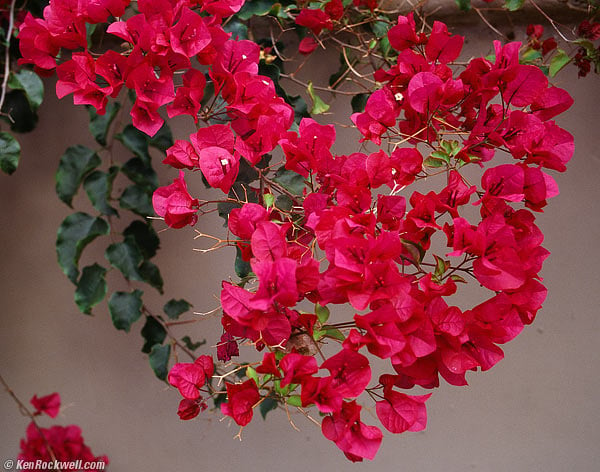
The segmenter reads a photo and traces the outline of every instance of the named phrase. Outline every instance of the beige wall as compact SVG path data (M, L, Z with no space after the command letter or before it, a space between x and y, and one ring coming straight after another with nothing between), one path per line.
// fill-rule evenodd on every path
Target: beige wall
M55 198L53 175L60 155L73 138L86 144L86 112L65 100L58 102L50 90L41 112L40 128L22 138L23 160L14 177L0 176L0 288L1 294L0 371L22 399L59 390L64 405L58 421L63 424L79 423L95 454L108 454L113 472L263 471L347 470L351 467L334 445L322 437L316 427L299 417L295 419L302 432L292 431L283 412L272 412L267 423L258 418L244 431L243 442L232 439L238 428L216 415L204 415L198 420L182 423L175 414L180 395L155 379L140 348L139 323L130 335L113 329L104 303L90 317L79 314L72 300L73 287L56 265L54 245L56 229L69 210ZM550 294L535 323L505 348L506 359L488 373L468 375L471 386L464 388L442 386L429 401L429 425L425 432L386 437L375 461L361 466L364 470L475 471L578 472L597 471L600 463L600 406L600 350L598 346L600 293L598 288L600 260L598 248L600 187L599 117L600 81L597 76L577 81L572 71L557 80L573 94L576 104L559 122L576 136L576 154L566 174L556 176L562 193L537 220L547 236L545 245L552 253L542 272ZM159 258L169 296L189 298L201 312L213 308L221 279L231 273L231 253L203 255L194 252L193 230L165 231ZM0 392L0 459L14 458L27 424L7 395ZM197 326L198 335L214 343L219 323L214 319ZM220 223L215 219L199 222L199 229L218 232ZM164 184L176 174L168 171L161 177ZM168 299L153 296L157 308Z

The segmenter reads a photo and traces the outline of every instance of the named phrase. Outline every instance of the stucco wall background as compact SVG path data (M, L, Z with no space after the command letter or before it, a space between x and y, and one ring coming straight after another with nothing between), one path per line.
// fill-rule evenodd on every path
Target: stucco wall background
M183 422L175 415L180 395L155 379L141 350L140 323L128 334L114 330L104 302L91 318L79 314L73 302L73 287L57 266L54 247L56 230L69 211L55 196L53 176L61 153L73 143L92 144L86 130L86 110L74 108L68 99L56 101L49 86L38 129L22 137L23 157L19 169L12 177L0 175L0 292L2 324L0 331L0 372L22 399L59 391L64 401L57 423L81 425L86 440L96 454L107 454L111 462L108 470L119 472L274 470L301 472L308 470L407 470L457 472L461 471L592 472L600 465L600 406L600 350L598 346L600 293L598 288L600 172L599 129L600 81L597 76L578 81L573 69L558 76L556 84L568 89L576 103L558 122L575 136L576 152L565 174L555 176L562 192L537 219L546 237L544 246L552 252L542 272L549 295L534 324L505 347L505 359L487 373L468 374L469 387L441 386L428 402L428 427L425 432L386 436L376 459L355 467L301 415L293 418L301 432L292 430L283 411L271 412L266 423L257 417L244 431L242 442L232 439L239 429L218 415L202 414L198 420ZM165 279L166 297L151 296L157 309L172 296L190 299L197 311L214 309L221 279L228 277L232 264L232 252L200 254L191 250L199 245L190 229L162 232L162 247L157 260ZM16 455L27 424L8 395L0 391L0 463ZM213 344L220 332L215 318L194 327L198 336ZM491 38L487 30L467 30L467 55ZM216 234L222 229L218 218L207 217L198 224L199 230ZM98 244L83 258L102 257L102 246ZM176 175L167 169L160 178L163 185ZM204 191L201 183L189 181L194 192ZM338 67L322 58L319 67ZM176 130L177 138L186 135L183 125ZM340 102L333 108L346 110ZM83 197L74 203L81 208Z

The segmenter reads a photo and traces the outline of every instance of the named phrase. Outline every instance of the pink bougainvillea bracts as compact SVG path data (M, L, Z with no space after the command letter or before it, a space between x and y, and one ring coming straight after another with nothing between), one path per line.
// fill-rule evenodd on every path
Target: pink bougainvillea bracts
M223 30L222 21L241 9L243 1L195 2L183 0L160 3L138 2L139 14L111 23L107 31L127 44L127 53L108 52L96 57L88 52L84 25L106 21L109 14L119 17L126 2L100 2L101 8L72 7L67 17L56 18L61 2L52 2L41 20L28 16L20 27L22 60L48 72L57 67L57 95L73 94L75 103L92 105L100 114L122 86L136 92L130 118L136 128L153 136L163 124L162 106L169 117L188 114L198 129L168 149L164 163L180 171L176 180L154 191L153 209L172 229L194 224L213 202L195 198L187 191L186 176L197 176L227 195L220 203L236 204L228 216L226 245L235 247L248 270L240 282L222 281L221 298L223 337L214 343L217 358L225 363L224 375L205 354L192 363L176 362L167 379L183 396L177 414L188 421L207 408L207 397L219 398L221 412L243 428L267 402L285 407L314 408L322 415L321 430L352 462L375 458L383 437L379 427L362 422L360 401L370 401L383 428L393 433L423 430L427 421L425 404L430 395L407 395L399 389L438 387L441 378L453 385L465 385L467 371L488 370L503 358L502 346L533 321L547 294L539 274L548 252L534 218L559 191L551 172L563 172L574 151L573 137L552 119L573 104L568 92L552 85L538 67L519 63L519 43L494 43L495 58L474 58L461 68L454 64L461 54L464 38L451 34L444 23L435 22L429 34L418 32L412 15L400 16L386 34L396 60L377 69L373 75L380 88L371 92L364 108L348 117L360 133L355 144L368 143L372 152L335 153L336 127L304 117L294 128L294 110L270 78L259 74L259 63L269 52L251 41L235 39ZM294 21L313 33L300 41L300 52L306 56L318 48L318 40L336 30L349 6L333 0L318 8L301 8ZM489 298L475 307L453 306L453 296L466 282L480 285ZM264 352L262 359L252 363L234 362L244 344ZM543 32L533 27L528 34L533 45L549 53L553 44L539 41ZM349 305L355 314L347 320L330 309L337 305ZM216 94L209 107L201 105L209 81ZM242 170L256 174L255 180L236 188ZM78 50L56 66L60 48ZM372 368L373 357L387 361L385 373ZM269 161L274 151L283 156L275 175L269 174L277 165ZM410 188L414 182L432 184L426 194ZM299 182L300 190L290 191L281 175ZM376 2L354 1L357 6L375 10ZM585 34L596 35L592 25Z

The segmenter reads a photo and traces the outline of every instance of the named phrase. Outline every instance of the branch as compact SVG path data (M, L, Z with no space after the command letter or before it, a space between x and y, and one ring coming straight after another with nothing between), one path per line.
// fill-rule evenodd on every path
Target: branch
M8 81L10 72L10 44L13 31L14 27L14 15L16 0L12 0L11 3L9 13L9 23L6 35L5 56L4 74L3 79L0 96L0 111L4 103L7 89L8 85Z

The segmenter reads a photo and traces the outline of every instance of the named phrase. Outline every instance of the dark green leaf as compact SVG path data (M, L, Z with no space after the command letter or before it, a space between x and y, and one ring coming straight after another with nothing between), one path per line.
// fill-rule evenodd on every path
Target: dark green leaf
M271 397L267 397L260 403L259 407L260 413L263 419L264 420L269 412L277 408L278 404L276 400Z
M139 220L135 220L124 230L123 234L125 241L130 241L136 244L140 250L144 259L149 259L155 256L160 244L160 240L151 225Z
M10 175L16 171L19 162L21 150L19 142L11 135L6 132L0 132L0 169L5 173Z
M108 301L108 305L112 320L115 328L129 332L131 325L141 317L142 300L141 299L143 292L137 289L132 292L114 292Z
M78 212L67 216L63 221L58 230L56 245L59 266L71 281L76 285L79 272L78 267L78 263L81 253L85 247L98 236L105 235L109 233L110 228L107 222L101 218L95 218L85 213Z
M294 119L295 119L296 124L299 124L302 118L309 118L310 115L306 101L300 95L294 96L289 96L288 94L287 100L288 104L293 107L295 115Z
M238 175L235 182L248 183L253 182L258 179L258 173L255 168L248 163L246 159L240 159L239 164L239 170Z
M153 346L149 355L149 361L150 365L154 372L157 378L164 381L167 377L168 371L168 364L170 356L170 345L166 345L162 346L157 344Z
M234 265L236 274L242 279L248 276L252 270L249 262L243 260L242 255L240 248L236 246L236 256Z
M192 306L191 304L186 301L182 299L177 300L175 299L171 299L164 305L163 309L164 311L170 319L176 319L182 314L188 311Z
M235 40L236 38L240 40L244 40L248 39L248 27L243 23L234 17L222 28L228 33L232 33L231 39Z
M96 30L98 25L96 24L86 23L85 28L86 26L86 31L87 45L88 49L92 49L94 45L93 41L93 37L94 33Z
M83 186L94 208L105 215L117 216L118 212L112 207L108 203L112 190L113 181L118 173L118 167L114 166L110 168L108 173L97 170L88 175L83 182Z
M38 121L38 117L36 113L30 106L24 91L20 90L10 90L5 96L5 100L1 112L0 117L10 124L10 129L15 132L24 133L32 131L35 127Z
M91 314L92 307L99 303L105 296L107 292L107 286L105 278L106 269L96 263L92 265L84 267L74 295L75 302L82 313Z
M154 136L148 139L149 145L163 152L164 153L170 147L174 145L172 133L166 121Z
M23 91L32 110L35 111L42 103L44 95L44 86L42 81L38 75L32 71L27 69L23 69L18 72L11 74L7 85L14 90L21 90Z
M157 188L159 183L157 175L151 166L139 157L134 157L126 162L120 170L133 182L146 189L150 192L152 192Z
M247 20L254 16L263 16L269 13L273 7L273 2L266 0L250 0L245 2L244 6L241 9L236 16L242 20Z
M505 0L504 7L506 9L510 11L515 11L520 9L523 5L525 0Z
M278 195L275 202L276 207L281 210L285 211L289 211L291 210L293 206L293 202L291 198L289 196L285 195Z
M372 30L376 37L379 38L386 36L391 26L390 22L384 17L377 17L382 20L372 23Z
M144 188L137 185L133 185L126 188L120 198L119 201L121 208L130 210L139 215L145 217L154 215L154 210L152 204L150 193Z
M115 135L116 139L122 142L125 147L133 152L137 156L149 163L150 161L150 156L148 150L148 136L131 125L127 125L121 133Z
M165 329L159 321L154 317L148 316L144 325L141 331L141 334L145 341L145 342L142 348L142 352L147 353L151 353L152 347L156 344L162 344L167 334Z
M56 192L61 200L71 207L72 200L85 176L91 171L101 164L101 160L97 154L93 150L81 145L76 145L68 148L61 157L58 169L55 177L56 183Z
M227 401L227 394L225 393L219 393L221 394L213 395L212 399L214 403L214 407L215 409L219 409L221 404L226 403Z
M102 115L97 114L96 109L90 105L86 107L88 111L90 120L89 125L89 129L92 135L99 144L105 147L107 143L106 139L110 125L116 116L121 106L119 102L109 102L106 108L106 113Z
M343 54L339 55L340 66L337 72L333 74L329 77L329 86L335 89L339 86L342 81L339 79L346 74L349 69L347 62L344 58Z
M469 11L471 7L471 1L469 0L455 0L455 2L461 11Z
M127 280L131 280L142 281L143 279L138 270L139 267L143 260L142 255L137 246L130 243L130 241L125 241L123 242L111 244L105 251L105 256L112 266L119 270Z
M144 281L163 294L163 285L164 283L158 267L153 263L149 261L144 261L138 269L138 271Z
M354 95L351 101L351 105L353 113L360 113L364 112L367 101L369 94L356 94L358 95Z
M290 192L295 195L302 195L303 191L305 187L305 182L304 177L290 170L280 167L274 176L273 180L281 185Z
M196 342L192 342L191 338L189 336L185 336L181 338L187 348L193 351L197 349L203 345L206 344L206 340L204 340Z

